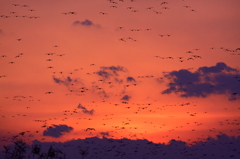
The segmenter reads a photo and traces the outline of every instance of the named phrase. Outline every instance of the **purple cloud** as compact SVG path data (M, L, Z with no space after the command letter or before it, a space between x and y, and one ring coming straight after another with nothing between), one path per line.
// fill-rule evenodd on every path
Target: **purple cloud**
M84 21L74 21L73 24L75 26L80 26L78 25L87 26L94 26L100 28L101 26L97 24L95 24L91 21L87 19Z
M54 125L48 128L43 132L43 136L51 136L57 138L61 137L65 133L67 132L68 133L73 130L73 128L66 125Z
M88 110L83 106L80 104L76 107L79 109L82 109L82 112L86 114L93 115L94 111L94 109Z
M170 82L168 83L168 87L166 90L162 91L162 94L166 94L174 92L174 93L179 94L180 94L180 97L206 97L210 95L211 94L224 94L228 95L230 101L238 99L240 96L240 74L238 70L230 67L228 66L224 63L220 62L215 65L216 66L206 67L208 66L201 67L197 70L195 72L191 72L188 70L183 69L178 71L173 71L165 75L166 78L170 79Z

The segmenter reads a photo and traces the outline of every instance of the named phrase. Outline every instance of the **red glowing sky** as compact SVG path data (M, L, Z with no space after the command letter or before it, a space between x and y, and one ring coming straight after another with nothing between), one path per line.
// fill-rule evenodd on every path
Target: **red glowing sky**
M174 138L179 138L185 141L212 136L221 133L225 133L229 135L239 135L239 129L235 126L239 124L240 86L239 67L240 53L239 49L240 37L239 0L214 0L210 1L170 0L164 2L156 0L136 0L132 2L128 0L121 1L93 0L84 1L70 0L37 1L25 0L0 1L0 46L1 50L0 67L0 86L1 116L0 121L3 125L0 131L1 139L6 138L24 131L30 131L31 135L28 140L44 138L49 141L61 140L61 141L92 136L101 136L100 132L109 132L109 137L118 138L124 137L133 139L142 138L157 142L165 142ZM198 87L201 81L191 83L192 78L180 73L176 75L173 71L188 70L189 74L196 75L204 65L207 69L223 69L219 73L203 71L200 76L209 75L208 84L212 84L215 90L211 92L208 87ZM71 132L65 134L58 138L43 136L43 131L52 124L58 125L63 124L74 128ZM173 79L184 78L183 82L193 86L186 89L187 97L180 96L185 93L178 90L183 87ZM162 93L174 83L177 90L169 93ZM95 132L84 131L88 128L95 128ZM219 62L224 63L224 69L220 68ZM196 94L203 91L204 97ZM79 103L84 108L78 108ZM91 109L94 113L89 113Z

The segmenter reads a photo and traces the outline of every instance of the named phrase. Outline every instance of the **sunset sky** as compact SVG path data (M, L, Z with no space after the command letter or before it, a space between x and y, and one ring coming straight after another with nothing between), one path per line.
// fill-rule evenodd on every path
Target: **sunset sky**
M59 0L44 1L37 0L0 0L0 120L1 126L0 133L1 145L11 142L12 137L22 132L26 132L23 138L29 142L37 139L41 141L60 141L97 136L118 139L122 138L135 139L146 139L155 143L166 143L172 139L179 139L189 143L215 136L222 133L232 136L240 136L240 30L240 17L240 0L213 0L209 1L199 0L169 0L165 1L155 0Z

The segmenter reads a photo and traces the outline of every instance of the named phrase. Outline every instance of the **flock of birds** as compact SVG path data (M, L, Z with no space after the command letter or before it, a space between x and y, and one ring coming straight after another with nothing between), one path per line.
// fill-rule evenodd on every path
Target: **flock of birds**
M96 94L101 98L92 101L88 104L61 111L62 117L52 117L45 119L34 119L33 122L38 123L42 129L23 131L16 135L8 131L6 136L2 136L0 141L5 142L14 141L20 138L24 138L29 141L33 140L35 136L41 136L41 142L44 142L47 137L39 134L48 129L54 129L54 122L69 123L71 119L75 119L75 123L71 123L78 126L82 123L88 123L90 127L84 127L80 130L88 136L94 138L85 140L85 144L88 152L94 152L91 157L109 155L115 158L131 158L132 156L139 156L139 158L148 158L150 154L154 158L158 158L159 155L165 158L178 156L184 158L197 158L196 150L193 145L199 146L201 151L205 151L200 156L203 158L211 154L202 148L204 145L215 144L215 142L205 143L198 142L207 138L207 135L203 135L196 141L190 138L187 141L193 146L191 150L189 147L181 146L179 142L174 148L174 140L167 149L162 145L144 141L150 130L156 130L156 132L164 130L169 133L158 137L170 139L174 136L174 132L184 130L190 134L200 131L208 127L208 135L231 133L239 136L240 132L239 126L240 124L240 118L232 119L222 119L221 121L215 122L216 126L211 127L203 122L198 117L206 116L211 113L205 110L195 111L194 108L199 107L198 102L178 102L171 104L159 105L159 101L155 100L148 102L139 103L131 102L131 96L126 94L141 86L145 79L153 79L156 81L165 81L170 80L165 77L157 77L154 75L140 75L133 77L126 74L127 73L116 66L108 67L99 67L97 63L89 63L89 68L75 68L68 71L61 71L52 62L69 55L67 53L61 54L56 52L52 52L42 53L45 56L46 72L50 71L53 82L66 87L67 91L66 96L80 96L84 97L92 94ZM121 122L114 121L115 113L105 114L97 121L105 131L100 131L96 128L90 125L95 122L94 115L98 105L108 105L127 114L133 114L134 118L128 117L124 117ZM154 121L146 120L141 123L141 126L137 126L138 121L135 117L147 115L152 116L157 115L177 123L176 114L169 114L169 109L176 109L186 110L184 116L190 118L190 122L175 124L174 127L167 125L167 121ZM155 55L154 58L164 60L177 60L180 62L199 60L205 59L201 54L202 47L197 49L187 50L183 52L183 56L169 56ZM40 103L44 100L34 95L14 95L12 96L6 96L1 98L6 102L20 102L24 103L29 102L36 102ZM27 57L27 53L20 52L11 57L7 54L0 54L0 63L7 63L18 68L18 59ZM169 2L159 2L160 8L150 6L145 8L146 11L151 11L156 14L163 14L167 10L172 8L168 6ZM1 120L6 121L10 118L17 118L28 117L27 113L30 109L34 109L34 106L26 106L26 114L17 113L7 116L1 110ZM14 11L12 11L7 14L1 15L0 18L25 18L36 19L41 17L33 15L21 15ZM93 76L98 81L93 81L89 87L78 81L78 76L83 73L87 76ZM223 47L217 48L213 47L209 50L214 50L218 49L231 54L228 55L240 55L239 48L230 49ZM108 0L110 4L110 8L117 9L121 8L120 4L128 0ZM134 4L137 0L129 0L134 5L124 8L131 12L136 13L143 11ZM29 8L31 7L25 4L12 4L13 7L20 7L32 14L37 10ZM127 27L119 26L116 30L127 30L131 32L151 31L151 28L141 29L126 29ZM228 156L224 155L217 157L222 158L240 156L240 152L235 148L230 148L234 153ZM119 38L118 41L123 42L133 41L138 43L138 40L130 36ZM41 94L55 97L57 93L51 90L47 90ZM175 35L169 34L157 34L161 38L170 38ZM191 6L185 5L183 7L190 12L197 12ZM59 13L65 15L78 15L75 11ZM88 146L98 141L98 145L101 145L102 149ZM68 149L75 144L65 142L65 145L60 145ZM106 142L105 147L95 137L103 137L102 142ZM99 14L106 16L112 13L109 12L99 11ZM5 74L0 76L0 81L12 75ZM108 102L109 97L116 98L118 102ZM24 43L24 38L16 38L15 40L20 43ZM227 132L221 129L222 125L230 129ZM125 138L136 139L135 143L130 141L121 138ZM130 146L130 151L123 149L132 144L135 146ZM95 72L87 71L90 68L95 68ZM228 112L229 108L225 107L222 111ZM112 93L113 89L118 89L116 94ZM177 135L176 139L180 140L182 135ZM53 45L52 48L59 48L59 45ZM215 158L216 153L212 153L211 157ZM123 140L113 139L109 138L120 138ZM227 147L232 144L226 142ZM234 143L239 145L239 140ZM109 153L115 151L114 155ZM143 150L148 148L148 152ZM146 152L144 155L140 152ZM235 110L239 111L240 107ZM162 150L158 150L161 146ZM149 129L145 130L146 126Z
M11 12L10 12L7 14L1 15L0 17L3 18L23 18L36 19L41 17L33 15L28 16L30 15L23 15L16 13L18 12L13 11ZM13 4L11 5L15 7L19 7L23 8L23 11L34 12L36 11L33 9L29 9L29 5L27 5ZM19 41L22 39L18 39ZM28 9L25 9L26 8Z
M155 7L147 7L144 9L149 10L153 11L153 13L158 14L162 14L163 12L163 10L169 10L170 8L168 6L169 3L167 2L161 2L160 5L161 6L160 11L158 6L157 9L158 7L158 11L155 10ZM111 5L110 7L116 9L117 9L120 7L117 5L121 3L126 1L120 0L118 2L111 0L109 0L109 4L110 3L115 5ZM127 10L131 10L129 11L135 13L140 12L140 10L132 6L126 7ZM186 5L182 7L185 7L183 8L189 9L190 12L196 12L196 10L194 9L190 9L192 7ZM103 15L108 15L108 13L104 12L98 12ZM131 0L131 2L136 2L138 1L133 1Z

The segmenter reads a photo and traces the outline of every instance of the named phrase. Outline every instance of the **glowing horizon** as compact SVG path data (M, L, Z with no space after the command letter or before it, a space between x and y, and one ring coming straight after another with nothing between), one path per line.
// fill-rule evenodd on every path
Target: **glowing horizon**
M170 0L165 3L158 1L151 1L137 0L133 2L127 0L123 1L91 0L86 2L72 0L68 1L64 0L44 2L40 1L21 0L16 3L12 1L0 1L0 46L1 50L0 59L0 88L1 115L0 122L4 124L0 131L0 139L8 138L4 144L9 143L11 137L17 135L21 132L30 131L30 137L24 137L30 141L46 138L42 141L63 141L79 138L94 137L92 136L119 138L125 137L131 139L146 139L155 143L168 141L175 139L190 142L223 133L232 136L239 136L240 131L235 126L239 125L240 99L240 82L239 63L240 57L239 34L239 0L216 0L209 2L207 6L203 1L178 1ZM58 136L43 134L54 125L64 125L66 130L62 135ZM86 131L88 127L96 130Z

